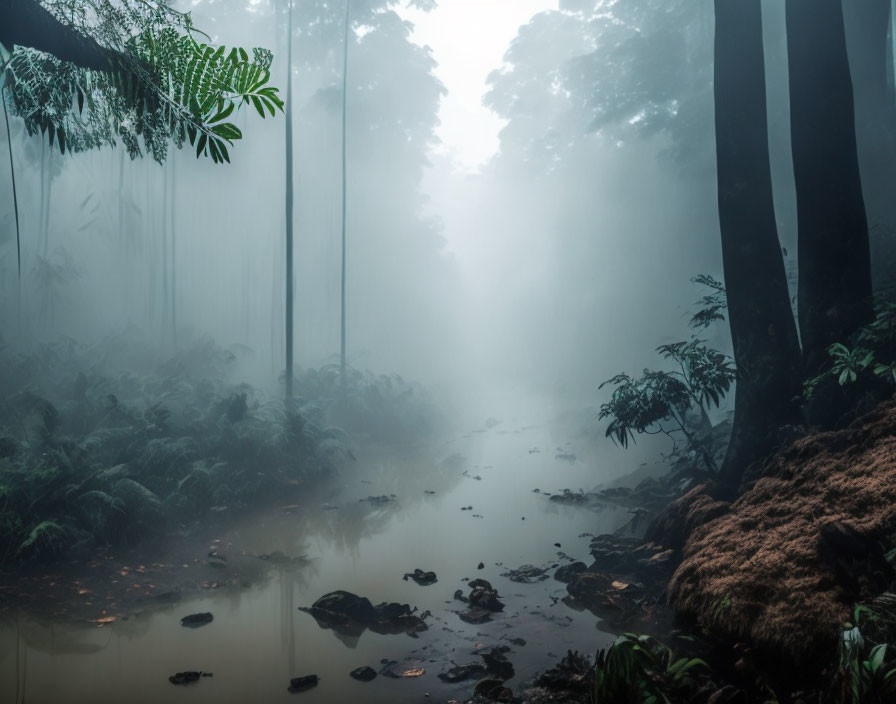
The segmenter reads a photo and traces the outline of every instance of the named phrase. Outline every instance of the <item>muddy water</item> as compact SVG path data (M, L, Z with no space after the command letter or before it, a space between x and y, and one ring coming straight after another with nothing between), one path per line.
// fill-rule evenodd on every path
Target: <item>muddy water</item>
M508 684L514 689L569 649L592 651L610 639L597 629L595 616L573 610L561 601L566 587L552 579L532 584L515 583L500 575L509 567L564 564L556 546L571 557L588 561L588 536L614 529L626 519L624 511L608 509L598 512L557 505L532 489L591 488L603 478L587 451L531 414L461 435L428 453L430 458L363 455L334 482L293 512L276 511L222 535L222 549L304 555L311 561L298 568L273 567L269 577L232 595L214 593L161 609L151 609L104 627L54 624L23 614L0 625L0 702L266 702L301 700L307 704L349 702L390 703L440 701L468 695L474 683L444 685L435 675L452 665L477 661L476 647L507 643L517 676ZM344 637L320 628L312 617L296 609L335 589L345 589L379 601L406 602L432 614L428 630L415 637L364 632L360 637ZM487 578L498 590L507 607L489 623L475 626L462 622L456 613L464 606L451 598L457 588L469 592L464 578ZM423 676L396 680L381 676L369 683L354 682L347 673L366 664L378 670L385 657L425 669ZM214 673L193 686L174 687L167 676L186 669ZM314 673L321 677L319 687L296 695L286 692L290 678ZM179 617L199 611L213 611L214 622L195 631L179 626ZM425 588L401 577L417 568L436 571L439 582ZM394 495L396 500L378 507L361 500L369 495ZM522 638L525 646L508 641Z

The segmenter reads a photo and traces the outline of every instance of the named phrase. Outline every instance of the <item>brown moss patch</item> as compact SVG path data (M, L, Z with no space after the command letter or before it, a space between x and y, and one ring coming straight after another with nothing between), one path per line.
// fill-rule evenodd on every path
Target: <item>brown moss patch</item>
M669 548L678 552L682 550L688 538L695 528L704 525L713 519L726 513L730 504L726 502L717 500L711 496L712 485L701 484L686 493L666 507L649 526L645 539L649 542Z
M832 653L842 624L849 617L852 604L872 597L882 589L880 571L890 569L881 559L888 538L896 533L896 402L890 400L843 430L816 434L797 440L769 461L767 474L734 503L726 514L693 529L685 545L683 561L670 582L670 599L677 612L698 618L710 632L745 639L802 664L820 653Z

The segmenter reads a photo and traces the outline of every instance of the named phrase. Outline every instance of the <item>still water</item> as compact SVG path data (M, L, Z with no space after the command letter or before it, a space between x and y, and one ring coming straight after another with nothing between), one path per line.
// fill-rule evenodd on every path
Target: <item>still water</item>
M625 511L608 508L598 511L558 505L532 490L591 489L603 479L584 440L566 436L537 412L483 425L420 455L362 454L334 480L290 512L276 511L229 530L222 540L251 554L277 552L309 558L302 567L273 567L268 577L234 594L205 593L201 597L146 611L105 626L52 623L32 615L12 615L0 624L0 701L14 703L87 702L304 702L308 704L436 702L469 696L475 681L453 686L441 682L436 675L454 664L478 662L477 647L506 644L517 675L508 684L513 690L572 648L591 653L611 638L597 628L595 616L564 605L565 585L551 579L531 584L515 583L500 575L508 568L562 564L555 542L571 557L589 562L588 535L611 531L626 520ZM311 616L297 609L338 588L379 601L397 601L430 611L429 629L416 637L365 633L354 639L320 628ZM490 580L507 606L489 624L469 625L457 616L464 605L452 598L456 589L469 590L462 578ZM412 663L426 670L421 677L396 679L380 676L368 684L352 680L347 673L365 664L379 670L384 658ZM188 669L214 673L190 686L174 687L167 676ZM317 673L321 683L312 690L291 695L287 690L290 678ZM211 610L215 621L195 631L180 627L181 616ZM438 583L424 587L401 577L417 568L438 573ZM361 500L369 495L393 495L398 498L379 507ZM525 645L511 644L508 639L525 639Z

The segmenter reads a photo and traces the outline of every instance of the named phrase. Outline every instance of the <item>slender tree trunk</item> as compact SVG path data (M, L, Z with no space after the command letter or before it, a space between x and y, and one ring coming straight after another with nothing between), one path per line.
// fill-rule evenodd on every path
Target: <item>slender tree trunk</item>
M17 288L17 325L21 331L21 240L15 172L13 157L11 135L9 124L5 90L0 87L0 101L2 101L7 135L9 160L16 232Z
M293 226L294 206L293 163L293 121L292 88L292 0L288 0L287 41L287 75L285 121L285 157L286 161L285 184L286 234L286 290L285 294L286 320L286 399L289 404L293 399L293 356L294 348L293 329L294 321L293 278L294 274L293 257Z
M168 188L168 176L167 165L162 164L163 175L162 184L163 189L161 226L162 244L162 308L161 323L162 339L164 340L167 333L168 323L169 301L169 282L168 233L169 211Z
M798 298L799 321L806 374L815 374L828 359L826 349L835 342L845 342L856 329L872 317L870 258L867 222L858 163L852 85L847 57L841 0L786 0L786 18L791 106L791 129L795 185L797 197L799 277Z
M177 349L177 334L176 273L177 258L176 219L177 196L176 177L176 167L175 154L171 155L171 195L170 218L171 244L171 271L170 316L172 343L175 350Z
M46 182L47 182L45 203L43 210L42 233L42 256L47 259L49 251L49 237L50 221L52 201L53 171L53 148L48 148L46 158Z
M47 146L46 141L42 140L41 143L40 168L40 189L38 219L35 247L36 252L45 257L46 253L43 239L44 231L44 217L46 197L47 179Z
M124 187L124 154L125 150L123 144L120 148L119 168L118 189L118 235L120 244L124 244L124 203L123 199Z
M867 210L875 289L893 287L896 274L896 103L893 99L891 61L891 0L844 0L843 5L847 44L855 101L856 136L864 197Z
M347 78L350 23L350 0L346 0L344 24L342 107L341 144L342 199L341 208L341 332L340 363L341 379L344 391L346 380L346 227L347 205L347 162L346 158L347 108Z
M773 450L777 428L796 422L800 414L794 400L798 393L800 358L798 337L790 305L787 283L775 217L769 156L765 76L760 0L716 0L714 87L719 211L723 261L734 356L738 371L733 432L721 472L721 482L730 491L738 489L744 469Z

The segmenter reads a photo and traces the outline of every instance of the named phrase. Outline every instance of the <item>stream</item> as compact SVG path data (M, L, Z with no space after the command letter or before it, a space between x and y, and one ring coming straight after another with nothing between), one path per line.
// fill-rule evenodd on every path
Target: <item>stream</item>
M0 702L59 702L274 702L278 701L399 703L463 699L470 695L476 680L446 685L436 675L456 664L478 662L477 649L505 644L516 674L507 684L518 694L521 684L553 664L571 648L592 653L612 638L596 628L596 617L565 605L566 586L552 578L528 584L513 582L501 573L526 564L547 567L565 564L569 557L590 563L589 535L612 531L627 519L627 511L610 507L598 511L557 504L543 494L566 488L591 488L608 477L599 475L594 457L535 410L525 418L503 418L451 440L419 459L419 453L395 454L362 453L333 480L313 489L301 505L268 512L226 530L216 545L220 550L307 556L302 565L272 565L265 578L229 593L210 591L167 605L148 609L106 625L63 623L21 612L0 621ZM360 637L342 636L320 627L311 616L297 609L334 590L348 590L377 602L402 602L431 613L428 629L415 637L364 632ZM506 607L485 624L471 625L457 617L465 605L452 598L458 588L469 594L466 579L486 578L498 591ZM421 676L396 679L380 676L368 683L352 680L348 672L365 665L379 671L385 658L425 670ZM187 670L209 671L214 675L187 686L170 685L168 675ZM286 691L291 678L311 674L320 676L319 686L296 695ZM214 622L197 629L182 628L180 617L205 610L214 613ZM417 568L437 572L438 582L426 587L401 577ZM378 505L365 497L395 495L395 499Z

